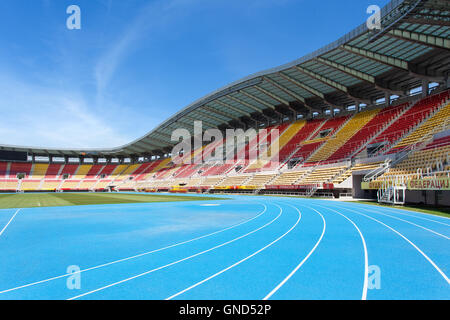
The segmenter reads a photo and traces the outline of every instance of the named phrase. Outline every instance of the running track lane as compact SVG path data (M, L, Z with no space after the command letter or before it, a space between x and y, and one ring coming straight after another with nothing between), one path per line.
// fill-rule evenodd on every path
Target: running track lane
M361 229L366 238L369 255L369 264L378 266L381 270L381 290L369 290L368 299L448 299L450 295L450 286L447 275L450 266L449 245L449 240L429 230L423 229L422 223L415 220L415 216L405 217L402 212L397 213L391 209L387 210L383 208L376 210L371 206L353 206L346 204L338 204L331 206L329 202L320 201L318 205L343 212L354 220L357 224L361 225ZM438 221L443 220L430 217Z
M149 265L154 264L156 268L163 264L173 262L174 257L180 260L190 253L195 254L197 249L206 249L216 244L223 239L229 239L238 237L247 232L258 227L269 220L268 209L264 204L256 202L253 206L253 213L256 207L258 211L252 218L245 220L226 228L206 234L200 234L183 241L175 243L171 241L165 246L154 248L155 244L153 242L146 244L152 250L138 253L131 256L119 256L117 260L110 261L100 258L101 263L94 265L90 263L88 268L82 268L82 275L84 283L83 290L97 288L100 284L105 285L136 272L140 272L148 269ZM49 277L36 277L31 281L23 283L0 290L0 298L21 298L32 299L36 298L63 299L73 296L74 291L67 290L66 285L67 274L53 275ZM70 254L70 249L77 248L78 243L65 243ZM105 249L110 253L114 248L112 243ZM52 262L57 265L59 256L55 256ZM67 265L55 269L65 271ZM93 219L92 215L88 215L85 220ZM198 205L192 205L195 210L199 210ZM163 205L166 215L168 209ZM130 252L137 253L131 247ZM250 202L245 205L252 207ZM49 226L46 230L53 230ZM85 248L86 252L92 248ZM236 209L231 205L232 210ZM108 216L103 214L103 218ZM42 219L38 219L39 224ZM99 251L94 251L98 255ZM191 247L193 243L197 244Z
M261 215L254 214L252 220L235 228L171 248L165 251L138 257L102 267L82 274L82 292L65 289L65 276L51 281L3 293L0 285L0 299L20 297L66 299L72 297L87 299L270 299L448 299L450 295L447 275L449 267L448 239L450 228L449 219L400 210L319 200L290 199L255 197L254 201L262 202L268 209ZM381 270L381 290L368 289L368 265L378 265ZM236 203L248 197L235 197L226 206L232 207L231 203Z

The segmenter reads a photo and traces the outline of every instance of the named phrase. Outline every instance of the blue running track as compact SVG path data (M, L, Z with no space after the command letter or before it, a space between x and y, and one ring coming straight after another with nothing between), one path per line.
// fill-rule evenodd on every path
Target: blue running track
M139 204L104 205L0 210L0 299L216 299L248 300L272 299L450 299L450 283L448 277L450 270L450 219L403 210L332 201L289 198L238 196L226 196L233 200ZM68 266L79 266L80 273L68 274ZM80 289L69 286L79 275Z

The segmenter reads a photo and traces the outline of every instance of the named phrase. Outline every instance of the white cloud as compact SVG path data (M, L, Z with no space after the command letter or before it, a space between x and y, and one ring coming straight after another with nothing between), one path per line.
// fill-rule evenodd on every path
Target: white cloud
M34 69L36 61L31 61L28 66L31 72L27 75L16 72L13 65L0 73L0 144L57 148L100 148L117 147L137 139L137 131L142 134L153 129L155 125L163 121L161 114L142 115L142 106L122 105L117 100L117 89L126 85L120 79L117 69L130 54L134 50L140 45L141 41L150 39L152 28L171 23L179 14L185 14L192 4L206 0L160 0L143 7L118 38L112 42L105 52L94 58L97 62L92 65L88 62L84 65L68 48L58 41L55 46L57 53L54 65L44 71ZM110 9L111 4L110 0L104 0L104 4ZM110 85L113 79L120 80L114 86ZM148 126L143 133L139 125ZM92 73L86 74L85 70L92 70ZM77 82L74 86L70 82Z
M161 1L152 2L148 5L142 8L136 16L116 41L114 41L104 55L100 56L94 71L94 75L97 85L97 102L102 105L105 91L109 83L115 75L117 69L122 62L139 43L144 37L149 38L153 27L160 25L170 23L171 19L175 19L177 13L186 14L189 7L197 3L203 2L205 0L159 0Z
M0 112L3 116L0 127L0 144L4 144L66 148L79 147L83 148L94 147L100 148L107 147L115 147L129 142L131 138L119 135L118 130L89 108L86 102L78 93L46 88L22 82L15 79L2 77L0 81Z

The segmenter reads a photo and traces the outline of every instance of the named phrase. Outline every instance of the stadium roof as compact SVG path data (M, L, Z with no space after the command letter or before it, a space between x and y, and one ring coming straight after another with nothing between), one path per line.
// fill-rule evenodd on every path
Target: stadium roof
M450 0L393 0L381 10L383 30L369 30L365 23L336 41L306 56L287 64L254 74L226 86L196 101L183 109L144 136L126 145L111 149L53 149L2 145L0 150L17 151L25 151L35 155L52 156L63 156L134 157L167 154L177 142L171 140L171 133L178 128L184 128L193 133L194 120L203 120L203 129L218 128L255 127L262 123L272 123L288 116L317 112L321 113L328 109L342 108L360 103L370 105L374 104L376 100L392 95L405 96L410 89L420 86L425 82L437 82L448 88L449 80L450 52Z

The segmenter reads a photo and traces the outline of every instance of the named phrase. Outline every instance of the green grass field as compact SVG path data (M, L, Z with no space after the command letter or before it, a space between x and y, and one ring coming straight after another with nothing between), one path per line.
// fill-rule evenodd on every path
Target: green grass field
M90 205L103 204L143 203L161 202L190 201L221 200L220 199L211 197L198 197L179 195L160 195L138 194L114 193L27 193L22 194L0 194L0 209L17 208L47 207L62 206Z

